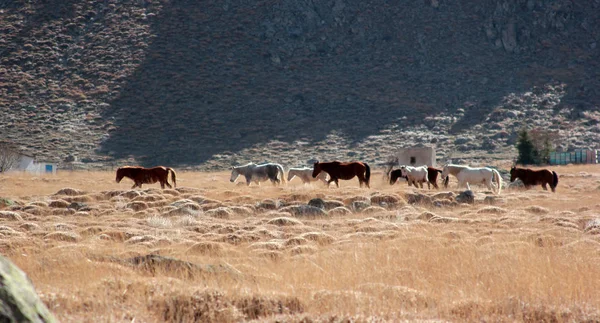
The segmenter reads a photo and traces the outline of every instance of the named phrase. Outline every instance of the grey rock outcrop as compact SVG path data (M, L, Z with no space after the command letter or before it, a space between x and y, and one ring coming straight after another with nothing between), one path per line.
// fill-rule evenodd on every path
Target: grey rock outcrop
M56 318L52 314L38 296L33 285L25 273L8 259L0 256L0 322L57 322Z

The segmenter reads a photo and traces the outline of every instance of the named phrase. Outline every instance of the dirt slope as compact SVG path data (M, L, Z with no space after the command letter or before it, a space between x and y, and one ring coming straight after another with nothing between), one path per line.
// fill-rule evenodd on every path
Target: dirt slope
M63 160L70 154L93 166L124 163L194 165L206 169L219 169L241 161L282 160L289 164L300 164L311 158L361 158L371 161L381 160L396 146L435 142L443 156L453 151L469 152L472 156L507 157L514 151L514 132L524 124L539 127L556 126L557 144L566 149L593 145L598 136L599 72L600 4L596 1L581 3L569 1L373 1L336 0L332 1L126 1L57 0L34 4L23 1L0 1L0 26L4 35L0 41L0 133L43 159Z

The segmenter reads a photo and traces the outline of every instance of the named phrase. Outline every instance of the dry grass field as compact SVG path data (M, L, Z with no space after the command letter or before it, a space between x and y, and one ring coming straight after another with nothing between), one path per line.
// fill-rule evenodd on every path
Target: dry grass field
M556 195L537 188L527 191L507 188L494 201L482 202L489 193L476 187L477 201L473 206L453 203L454 192L409 189L404 182L389 187L380 173L373 173L371 190L358 188L358 180L342 181L339 189L320 184L302 185L298 179L276 188L267 183L250 187L229 182L229 173L178 172L178 189L160 190L158 184L144 186L143 190L130 190L132 183L127 178L117 185L111 172L67 172L54 175L3 174L0 179L0 250L28 274L44 302L62 322L267 321L290 322L401 321L588 322L600 321L600 166L570 166L553 168L561 176ZM324 199L326 212L299 206L316 197ZM428 195L419 203L412 203L415 191Z

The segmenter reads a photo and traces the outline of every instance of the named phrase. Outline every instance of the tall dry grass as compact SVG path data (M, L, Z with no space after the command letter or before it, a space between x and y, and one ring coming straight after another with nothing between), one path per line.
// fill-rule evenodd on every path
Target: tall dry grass
M600 172L597 166L556 167L561 176L557 194L536 190L505 190L496 205L437 207L430 205L407 205L403 200L405 192L419 192L401 183L391 187L376 172L371 189L358 188L357 181L341 181L341 189L326 188L320 184L304 185L294 181L278 188L265 183L259 187L231 184L227 173L178 172L179 190L158 190L155 185L130 193L131 182L114 183L114 174L107 172L79 172L45 176L11 174L0 177L0 196L21 204L3 207L19 214L23 219L0 217L0 248L30 276L42 298L59 319L66 322L95 321L221 321L327 321L339 319L372 320L529 321L600 321L600 222L595 229L594 221L600 218ZM367 200L376 193L397 196L403 203L370 213L357 212L329 218L294 216L269 207L282 203L304 203L315 197L336 201ZM64 187L78 189L89 210L68 212L47 206L59 198L67 200L75 197L53 195ZM143 257L153 253L173 261L159 264ZM217 208L231 210L229 218L208 216ZM139 211L129 208L136 199L145 203ZM476 188L481 200L484 194L483 188Z

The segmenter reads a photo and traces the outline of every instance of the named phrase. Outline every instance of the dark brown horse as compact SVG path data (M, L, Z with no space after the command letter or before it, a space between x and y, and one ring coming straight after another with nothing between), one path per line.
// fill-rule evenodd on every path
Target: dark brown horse
M370 173L370 168L367 163L359 162L344 162L334 161L332 162L326 162L322 163L318 162L314 163L314 167L312 175L313 179L317 177L321 171L328 173L330 178L327 182L328 187L331 182L335 182L337 187L339 187L338 179L349 180L356 176L359 180L359 185L361 188L364 182L369 189Z
M432 184L434 188L439 189L439 187L437 183L438 174L442 174L442 170L432 167L427 167L428 173L428 182ZM406 176L403 177L400 169L397 169L390 172L390 185L391 185L395 184L397 180L401 177L402 177L408 180ZM416 184L415 182L415 186L416 188ZM410 187L410 182L409 185Z
M547 185L551 185L549 186L554 193L558 183L558 176L556 172L545 169L539 170L535 170L524 168L518 168L513 166L510 171L510 181L514 182L517 178L521 180L526 188L529 189L531 186L540 185L542 186L544 190L547 190Z
M123 166L125 167L118 168L116 174L116 182L118 183L125 177L131 178L134 182L132 189L136 187L142 188L142 184L153 184L160 181L161 188L165 188L166 184L169 188L176 187L176 173L172 168L160 166L151 168L146 168L138 166ZM168 182L168 175L170 171L173 184L172 187Z

